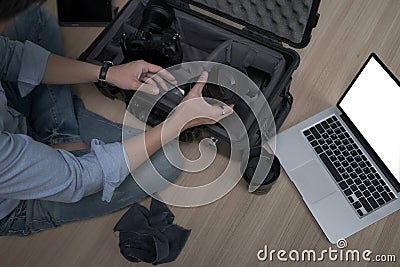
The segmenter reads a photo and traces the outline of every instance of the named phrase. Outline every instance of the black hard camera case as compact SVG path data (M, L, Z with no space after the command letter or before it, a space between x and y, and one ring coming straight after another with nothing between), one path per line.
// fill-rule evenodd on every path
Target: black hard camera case
M254 74L254 78L248 75L260 88L269 104L274 117L276 130L280 128L290 111L293 101L293 97L289 91L293 73L297 68L300 62L300 58L297 52L290 48L283 47L283 42L294 48L304 48L310 42L312 29L316 27L319 18L318 9L321 0L245 0L241 1L227 0L164 0L174 8L176 19L174 26L179 33L183 54L183 62L196 61L213 61L221 63L230 63L234 67L240 67ZM147 1L143 0L130 0L123 9L81 56L80 60L100 65L105 61L111 61L115 64L124 63L124 56L120 44L121 38L124 33L135 33L140 24ZM218 125L210 125L202 126L185 133L181 139L190 140L197 136L210 137L217 142L219 151L225 153L231 151L225 148L241 149L242 138L247 138L251 147L248 164L265 152L261 150L261 136L266 129L260 128L251 110L237 106L239 115L244 123L248 133L239 133L235 140L230 139L225 130ZM157 103L146 122L153 126L161 122L170 111L179 103L179 99L169 99L167 95ZM266 193L279 175L278 161L274 160L271 169L276 175L269 174L263 184L255 193ZM108 97L115 98L122 93L122 99L128 103L129 98L120 90L113 88L104 89L100 88L101 92ZM255 166L248 166L244 174L245 179L249 184ZM264 82L254 81L261 78ZM237 66L241 64L246 66Z

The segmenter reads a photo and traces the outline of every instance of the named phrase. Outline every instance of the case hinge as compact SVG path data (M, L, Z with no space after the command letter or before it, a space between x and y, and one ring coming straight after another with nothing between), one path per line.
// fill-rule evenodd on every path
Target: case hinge
M267 42L272 43L279 46L283 46L282 42L278 41L277 39L271 38L260 33L249 29L245 27L241 30L248 36L252 36L249 38L259 40L263 42Z

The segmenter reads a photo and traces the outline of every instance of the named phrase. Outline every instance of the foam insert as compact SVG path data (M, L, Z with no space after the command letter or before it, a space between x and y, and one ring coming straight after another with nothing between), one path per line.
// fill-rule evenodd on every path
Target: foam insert
M271 32L280 37L290 40L295 43L301 43L304 35L310 14L311 9L313 4L313 0L242 0L238 1L230 0L192 0L235 18L239 19L245 22L267 31Z

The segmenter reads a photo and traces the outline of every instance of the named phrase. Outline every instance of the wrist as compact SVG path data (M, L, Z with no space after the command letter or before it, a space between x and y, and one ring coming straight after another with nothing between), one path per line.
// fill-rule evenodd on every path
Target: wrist
M110 74L109 74L111 67L112 69L113 63L110 61L105 61L102 65L99 72L98 77L98 85L102 87L106 87L110 80L109 78Z
M116 73L116 66L114 65L112 66L110 66L109 69L107 73L106 82L111 85L115 85L116 80L117 82Z
M101 68L101 66L95 65L91 65L94 66L90 69L92 70L91 73L91 79L89 79L93 82L98 82L99 75Z

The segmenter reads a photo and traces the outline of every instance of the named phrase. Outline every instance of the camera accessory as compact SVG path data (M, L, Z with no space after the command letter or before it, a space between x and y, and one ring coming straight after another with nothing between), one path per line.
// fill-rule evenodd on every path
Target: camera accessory
M165 1L159 0L150 0L146 6L143 13L143 17L136 35L131 39L127 34L123 34L120 43L123 52L125 57L125 61L133 61L141 59L154 64L167 68L182 62L183 55L179 38L179 34L172 28L172 24L175 19L175 13L172 7L168 5Z
M276 181L280 175L280 170L281 166L278 158L272 154L271 154L261 147L255 147L250 150L249 160L245 171L243 175L244 180L250 185L256 170L258 164L260 169L259 172L265 173L265 178L259 186L253 193L258 195L265 194L269 192L272 186ZM271 162L272 160L272 166L270 162Z
M109 61L105 61L102 66L99 74L98 85L103 88L107 86L106 78L108 70L112 65L113 67L113 62Z
M150 0L146 6L143 15L143 19L142 19L139 32L142 31L145 33L160 33L164 30L171 27L173 22L175 18L175 14L173 9L163 0Z
M215 99L225 103L226 104L236 104L239 98L232 90L237 91L238 87L237 81L232 73L223 68L216 66L209 73L209 80L212 81L217 82L217 84L207 83L205 85L202 93L203 97ZM230 89L225 88L223 85L227 85Z
M251 66L245 68L246 72L248 76L257 86L260 90L263 90L267 87L271 80L271 74L267 72ZM259 93L257 92L253 92L253 94L255 93Z

